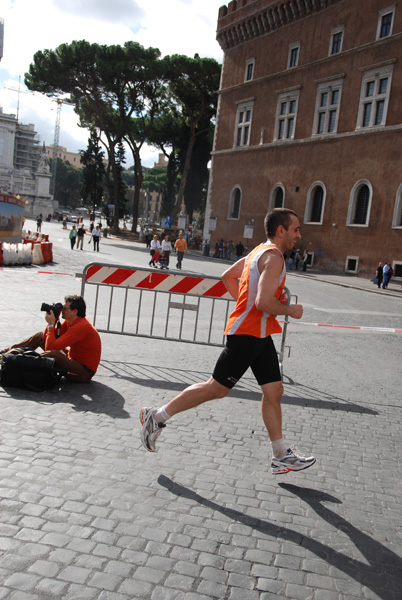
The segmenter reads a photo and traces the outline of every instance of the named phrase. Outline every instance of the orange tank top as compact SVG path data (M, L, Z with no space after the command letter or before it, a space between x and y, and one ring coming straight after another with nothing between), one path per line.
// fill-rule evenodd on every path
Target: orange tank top
M235 309L228 319L225 331L225 335L249 335L260 338L267 337L275 333L281 333L282 330L275 316L257 309L255 303L260 275L258 267L258 262L261 256L267 251L278 250L277 246L268 241L254 248L246 258L244 267L239 284L239 293ZM283 261L283 268L278 280L278 287L275 297L280 300L286 277L286 269L284 259Z

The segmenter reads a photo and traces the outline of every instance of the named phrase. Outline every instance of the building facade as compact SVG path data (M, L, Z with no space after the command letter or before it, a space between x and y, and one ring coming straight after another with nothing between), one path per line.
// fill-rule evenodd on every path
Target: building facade
M51 174L46 154L40 148L35 129L33 124L26 125L19 122L14 114L5 114L0 106L0 193L15 195L25 201L25 216L35 216L39 214L47 215L54 212L52 202L49 191Z
M309 250L314 266L331 271L373 275L378 262L391 261L396 276L402 276L402 173L400 169L399 145L402 135L402 6L385 0L238 0L219 10L217 37L224 54L204 235L213 241L220 238L245 241L250 249L264 239L263 220L267 210L277 206L289 207L299 214L302 225L300 248Z

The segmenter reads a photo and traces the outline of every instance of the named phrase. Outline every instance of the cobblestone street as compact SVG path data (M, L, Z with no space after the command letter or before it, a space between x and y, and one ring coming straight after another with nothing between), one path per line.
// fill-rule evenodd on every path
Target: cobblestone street
M260 393L250 372L227 398L207 404L172 419L159 438L158 453L149 454L140 446L138 413L142 406L161 406L179 390L210 375L220 349L102 333L103 352L100 369L89 386L62 381L60 388L42 394L16 389L0 389L2 423L0 445L0 501L1 513L0 600L43 600L53 598L68 600L202 600L217 599L240 600L355 600L370 599L397 600L402 598L401 507L401 401L399 379L402 334L398 333L318 328L303 324L290 326L287 340L293 351L285 360L283 409L286 439L300 451L317 456L317 464L308 471L273 477L270 471L269 445L260 414ZM56 264L43 268L5 268L0 273L3 291L0 304L1 346L42 325L41 301L57 301L67 293L80 293L79 268L62 267L62 254L56 243ZM306 321L313 322L313 295L350 312L359 281L350 288L312 277L308 282L310 297L296 274L287 280L306 305ZM401 295L384 292L382 310L368 304L374 300L361 282L361 319L359 323L347 313L337 321L346 324L401 327ZM115 241L107 239L100 250L113 252L116 259ZM314 322L335 322L335 310ZM131 250L133 263L141 264L142 254ZM210 264L207 260L198 264L200 272ZM195 266L188 255L186 269Z

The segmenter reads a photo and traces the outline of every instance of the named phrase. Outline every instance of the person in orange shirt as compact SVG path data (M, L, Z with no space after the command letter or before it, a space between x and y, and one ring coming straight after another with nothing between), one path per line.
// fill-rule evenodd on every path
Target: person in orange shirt
M229 292L236 301L235 309L229 318L225 329L226 345L217 362L212 375L208 381L190 386L161 408L142 408L140 412L141 432L141 442L148 451L156 452L155 443L169 419L179 413L197 406L207 401L225 397L250 366L262 392L262 417L270 439L272 452L271 468L273 475L306 469L317 461L313 456L306 458L295 453L283 438L281 403L283 388L277 354L271 336L282 330L275 316L284 314L299 320L303 315L303 307L299 304L287 305L281 301L286 275L283 253L292 249L301 237L299 218L294 211L284 208L276 208L266 215L264 223L268 241L254 248L249 255L237 261L223 273L222 278Z
M86 317L86 306L83 296L65 296L64 304L61 313L64 320L61 324L52 309L45 314L45 319L48 324L44 332L39 332L19 343L13 345L0 352L4 354L14 349L28 348L34 350L41 347L44 351L41 356L53 357L58 367L67 371L67 378L78 383L85 383L90 381L97 370L101 356L101 342L99 334L95 328Z
M187 252L187 243L185 239L183 238L183 234L181 231L178 238L175 243L175 247L177 254L177 261L176 268L180 270L181 270L182 266L182 261L184 256L184 252Z

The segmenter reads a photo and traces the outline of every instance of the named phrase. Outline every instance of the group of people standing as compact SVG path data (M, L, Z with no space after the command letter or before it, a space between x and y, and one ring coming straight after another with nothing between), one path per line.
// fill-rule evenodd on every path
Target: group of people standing
M184 253L188 250L186 241L181 231L173 246L169 236L170 235L165 235L161 243L158 234L154 234L150 244L150 251L151 259L148 266L158 267L159 265L161 269L169 269L170 257L173 250L175 250L177 259L176 266L177 269L181 270Z
M287 268L289 271L293 270L298 270L300 262L302 263L302 271L307 271L307 266L309 255L305 249L302 256L300 249L293 248L290 252L288 256L286 254L284 255Z
M231 260L232 258L232 254L234 253L236 257L236 260L239 260L243 255L246 249L240 240L235 246L233 240L225 241L222 239L215 243L213 258L217 258Z
M393 274L393 270L389 263L386 261L383 266L380 261L376 271L374 282L378 288L386 289L388 285Z
M84 238L86 231L82 223L78 230L77 229L75 224L70 231L69 236L71 249L73 250L77 242L77 249L83 249ZM101 226L97 225L95 226L93 222L91 222L90 229L91 238L89 241L89 243L93 242L93 247L94 251L99 251L99 243L101 235Z

